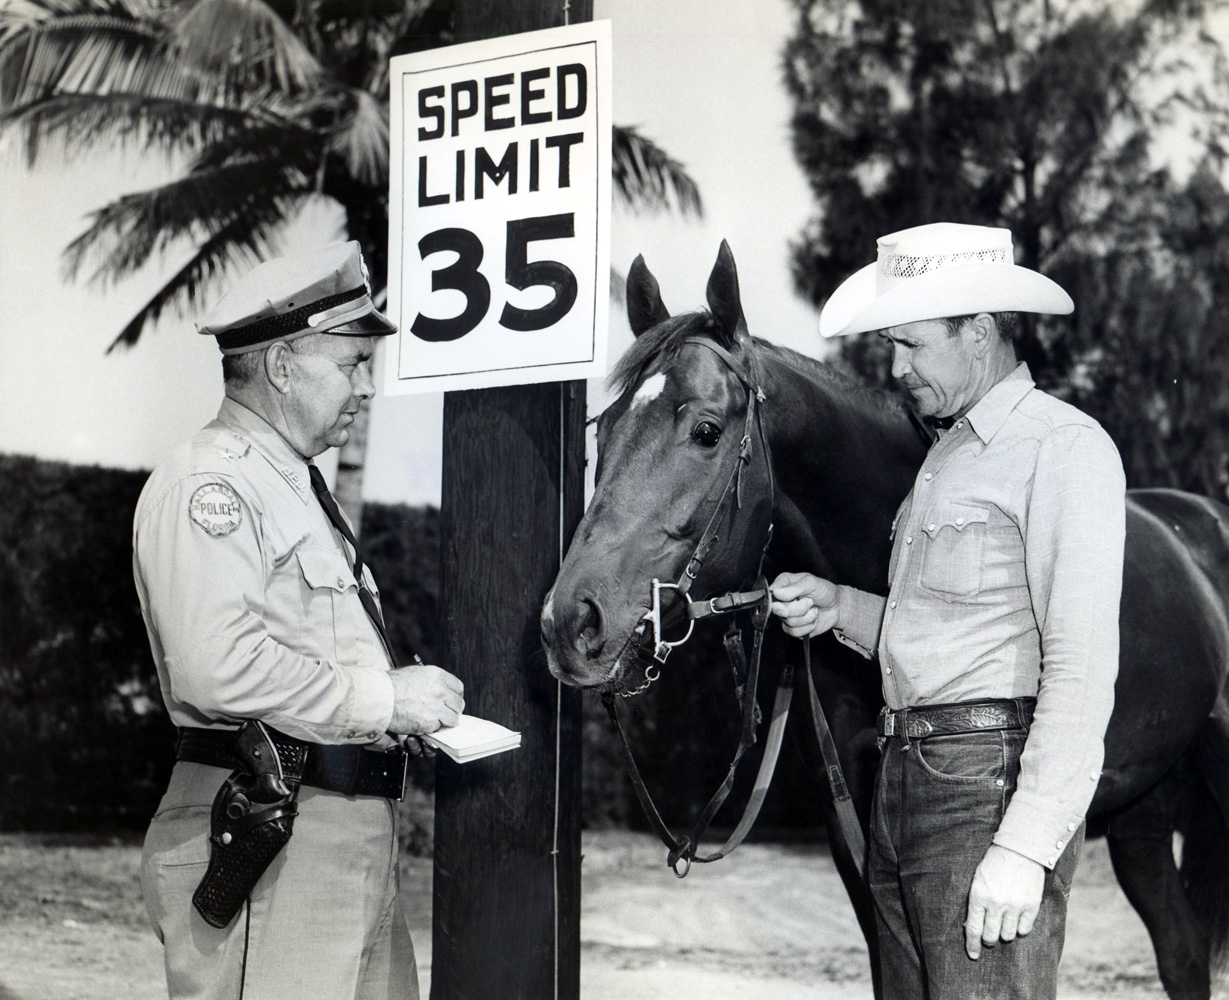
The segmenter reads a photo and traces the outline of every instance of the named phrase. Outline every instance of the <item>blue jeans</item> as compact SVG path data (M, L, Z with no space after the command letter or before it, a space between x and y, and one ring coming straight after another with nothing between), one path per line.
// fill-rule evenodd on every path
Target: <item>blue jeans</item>
M977 962L969 958L965 950L963 926L972 878L999 825L1016 784L1026 733L1020 729L932 737L907 743L899 736L886 741L877 779L868 850L868 879L876 906L884 1000L1053 1000L1057 991L1057 968L1063 945L1068 895L1083 839L1083 826L1072 838L1054 870L1046 873L1043 899L1036 923L1030 935L983 950Z

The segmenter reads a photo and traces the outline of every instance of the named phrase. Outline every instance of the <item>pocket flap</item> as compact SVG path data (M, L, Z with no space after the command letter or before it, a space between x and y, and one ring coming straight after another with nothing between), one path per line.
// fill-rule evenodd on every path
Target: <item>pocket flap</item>
M316 548L301 548L295 552L303 576L308 585L314 589L327 588L340 593L350 588L358 588L352 570L339 552Z
M922 529L932 538L945 527L953 528L958 531L962 531L971 524L986 524L989 519L989 510L975 506L947 501L936 504L929 512Z

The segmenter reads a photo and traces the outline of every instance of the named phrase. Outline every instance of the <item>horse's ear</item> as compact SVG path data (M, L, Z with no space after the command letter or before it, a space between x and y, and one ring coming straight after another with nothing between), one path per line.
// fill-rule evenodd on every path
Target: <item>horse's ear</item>
M735 260L727 241L723 239L720 246L718 256L708 282L706 295L710 310L721 331L732 340L747 339L749 334L742 308Z
M662 300L658 283L647 267L642 255L637 255L628 274L627 281L627 314L632 331L637 337L644 332L669 318L670 314Z

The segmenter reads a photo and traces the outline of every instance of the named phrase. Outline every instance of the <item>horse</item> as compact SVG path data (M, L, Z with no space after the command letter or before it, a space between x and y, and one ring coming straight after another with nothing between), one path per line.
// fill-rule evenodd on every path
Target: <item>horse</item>
M598 463L595 491L544 605L540 625L549 670L568 685L622 693L647 688L658 666L644 667L653 581L693 578L689 601L744 587L763 562L767 573L798 569L877 593L886 589L891 523L930 445L913 413L889 394L860 384L814 359L748 334L733 254L723 240L707 286L707 309L671 317L652 274L639 256L628 274L627 309L635 340L611 374L619 395L598 420ZM1090 834L1105 833L1116 877L1150 934L1163 987L1174 1000L1208 1000L1212 968L1229 941L1229 693L1229 508L1209 499L1167 488L1128 491L1119 672L1101 776L1088 815ZM813 676L864 829L878 757L873 723L883 701L876 667L834 641L822 642ZM844 839L833 836L833 856L874 959L876 946L872 902ZM1181 870L1173 857L1174 830L1184 833ZM697 563L701 535L716 536ZM735 468L737 502L725 503Z

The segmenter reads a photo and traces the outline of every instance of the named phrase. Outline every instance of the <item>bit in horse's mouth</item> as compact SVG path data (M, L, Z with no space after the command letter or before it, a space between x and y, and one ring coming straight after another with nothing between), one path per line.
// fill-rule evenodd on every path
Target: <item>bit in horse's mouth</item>
M630 650L635 655L635 665L647 665L650 661L646 656L648 649L644 641L648 625L648 621L642 618L631 632L614 660L601 689L618 694L626 690L625 673L622 669L624 658Z

